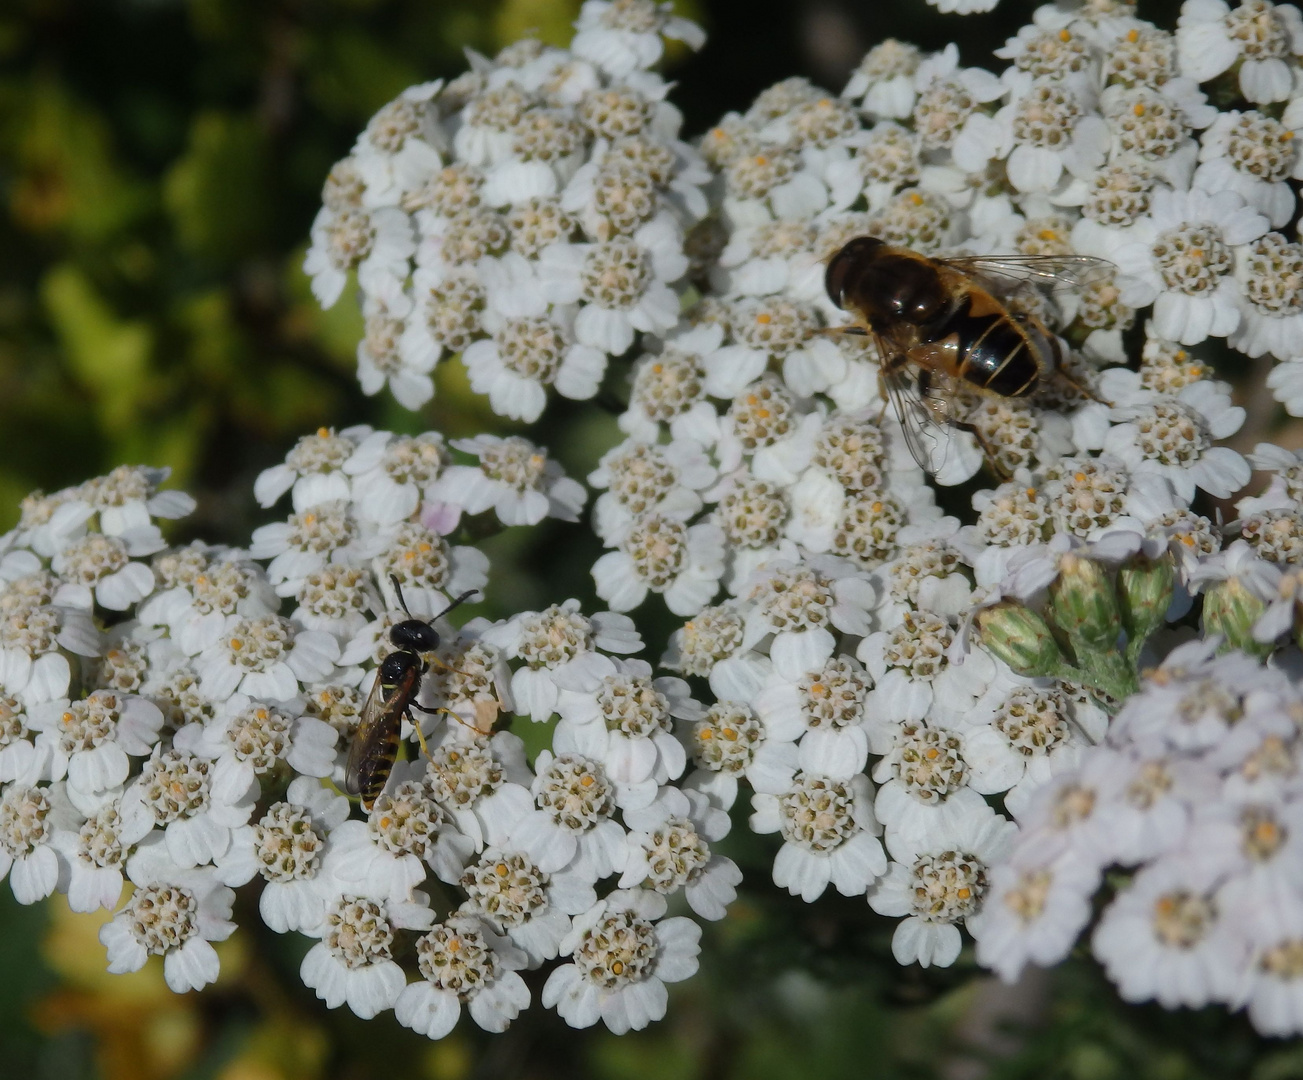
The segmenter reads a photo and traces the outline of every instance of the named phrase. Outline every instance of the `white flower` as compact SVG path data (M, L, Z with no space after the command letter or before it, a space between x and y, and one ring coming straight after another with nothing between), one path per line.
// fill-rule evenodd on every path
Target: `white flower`
M269 580L279 586L278 591L283 595L296 593L306 576L332 563L359 561L375 553L378 542L374 537L363 538L345 500L318 503L305 511L292 513L285 522L276 522L254 529L249 550L254 558L272 560L266 569Z
M901 964L917 962L922 966L950 966L958 956L962 942L957 923L974 914L983 902L989 868L1003 856L1017 827L985 806L981 810L957 819L941 843L922 848L901 845L896 852L900 861L891 862L886 875L870 888L867 902L877 913L890 916L905 916L893 933L892 948L894 958Z
M298 777L290 784L284 801L273 804L254 826L238 830L227 855L217 860L218 872L231 883L258 872L265 880L259 899L259 911L266 925L279 934L291 930L310 932L321 923L326 903L336 885L321 873L329 842L327 836L349 817L349 800L323 787L312 777Z
M408 333L409 321L413 314L413 303L409 294L399 288L390 288L382 294L369 296L365 308L364 332L356 350L359 383L364 394L372 397L388 385L396 400L406 409L417 411L435 394L431 373L441 353L429 335L414 336Z
M612 819L616 809L616 788L601 762L570 753L555 755L545 748L535 762L537 773L531 788L537 809L521 817L512 832L508 845L525 853L543 871L549 873L564 870L592 884L624 869L628 855L625 830Z
M165 829L166 851L173 864L184 870L209 863L225 854L231 842L232 831L248 821L260 790L256 780L239 784L240 776L228 773L226 785L216 785L210 762L179 749L163 750L161 744L155 746L140 775L129 784L121 799L120 811L126 830L134 832L142 819Z
M415 244L408 215L397 208L381 208L369 212L361 209L334 210L324 206L314 221L311 232L312 242L304 261L304 271L312 280L313 294L325 309L332 307L343 292L350 271L356 269L360 285L365 291L392 292L401 289L401 282L406 278Z
M927 612L906 611L898 627L870 634L859 644L856 654L876 684L867 706L874 723L887 728L897 723L920 720L929 715L939 722L958 722L993 680L997 671L991 658L980 649L973 649L960 664L952 661L950 652L956 634L944 618Z
M1228 340L1229 344L1253 358L1267 352L1284 361L1303 354L1303 244L1286 242L1280 234L1273 231L1238 253L1237 271L1243 290L1241 324ZM1268 385L1275 390L1288 384L1295 365L1288 362L1278 365L1268 376ZM1276 396L1290 407L1291 393Z
M125 783L130 769L129 755L146 757L158 740L164 717L158 707L146 698L99 690L84 699L74 702L64 699L37 707L30 713L32 729L42 732L37 739L38 751L48 746L49 776L53 781L68 778L69 797L86 813L93 807L100 793Z
M460 833L448 815L432 801L428 788L419 780L408 777L425 771L418 762L411 766L395 767L382 794L377 797L364 822L346 820L329 834L330 846L323 869L353 895L363 894L392 903L405 903L425 879L427 864L441 881L456 882L475 848L474 841Z
M1303 1000L1297 975L1297 958L1303 937L1303 905L1295 893L1275 896L1263 904L1255 921L1243 927L1253 947L1249 969L1244 971L1233 1004L1246 1003L1249 1017L1254 1027L1263 1035L1276 1036L1296 1035L1303 1027Z
M169 862L161 836L151 844L143 844L128 862L128 873L137 888L124 908L100 928L99 939L107 949L109 972L117 974L140 970L151 954L163 956L164 979L175 993L201 989L218 978L220 961L210 942L226 940L237 927L230 921L234 892L220 883L211 868L181 870Z
M0 878L8 874L14 898L21 904L33 904L53 893L61 875L56 842L56 820L50 817L56 806L51 787L9 783L0 796Z
M1105 911L1091 939L1092 949L1118 987L1121 998L1133 1002L1155 999L1166 1008L1203 1007L1212 1001L1230 1001L1238 986L1245 962L1246 945L1227 920L1216 899L1218 867L1191 855L1168 857L1142 869Z
M670 284L683 276L689 267L679 226L667 212L637 229L630 238L621 237L599 244L552 244L540 255L540 273L546 297L556 305L583 302L574 323L575 336L580 343L618 357L633 344L636 331L664 333L672 329L678 320L680 301Z
M270 615L279 608L280 602L262 567L243 558L235 551L214 551L210 553L191 547L154 556L154 570L160 588L138 608L137 616L143 626L167 626L169 636L186 655L195 655L216 642L231 615L254 617Z
M454 448L479 458L479 467L450 465L431 489L435 498L460 506L470 515L493 509L504 525L535 524L549 516L568 521L575 521L587 495L580 483L564 476L560 464L549 458L545 450L519 437L502 438L482 434L476 438L453 441Z
M486 1031L502 1032L530 1002L530 992L516 970L526 966L527 955L475 916L454 914L417 940L418 967L425 980L406 985L394 1005L396 1019L405 1026L436 1041L449 1033L459 1018L463 1001L475 1022Z
M548 720L555 712L560 691L594 692L600 687L603 676L609 672L608 660L599 652L632 653L642 649L642 641L628 615L599 611L589 618L579 613L579 601L571 599L538 612L525 612L483 632L485 641L503 650L508 657L526 662L512 674L511 694L520 710L536 721Z
M269 508L287 491L292 490L293 510L301 511L319 503L349 499L351 490L349 479L342 469L357 450L360 442L371 433L369 428L353 427L338 433L329 428L321 428L313 434L302 437L286 457L285 463L268 468L259 474L254 485L254 495L260 506Z
M88 817L76 831L57 830L52 842L63 858L68 874L66 888L70 910L77 912L91 912L101 908L112 910L117 906L123 888L123 872L132 847L147 836L154 826L151 820L140 818L131 830L126 829L115 800L104 805Z
M594 528L606 544L618 544L642 514L654 513L686 522L702 508L701 491L715 482L717 474L700 444L690 440L674 439L668 445L655 446L639 441L629 440L610 450L599 460L598 467L587 477L590 486L609 489L596 499L593 510Z
M650 68L660 59L663 49L661 36L685 42L690 48L698 49L705 43L705 34L697 24L672 14L672 5L648 0L613 2L606 0L585 0L575 24L576 32L569 46L575 55L591 61L613 78L622 78L637 70Z
M874 681L852 658L836 655L824 664L792 681L773 674L754 702L755 711L764 724L768 741L800 740L798 761L801 771L847 780L865 768L869 751L869 739L865 727L867 698Z
M989 887L982 909L965 921L977 943L977 963L994 971L1006 982L1014 982L1028 962L1047 967L1065 958L1091 914L1090 899L1099 882L1098 870L1066 855L1045 864L1016 856L995 866L989 874Z
M1201 137L1200 164L1194 175L1193 186L1212 192L1229 189L1239 192L1249 205L1266 215L1273 228L1282 229L1293 216L1296 199L1289 180L1303 180L1303 155L1299 149L1300 130L1288 128L1280 121L1254 110L1243 113L1233 110L1219 115Z
M844 782L797 771L788 789L778 794L754 794L751 828L760 833L781 832L784 842L773 864L774 883L811 904L832 884L844 896L862 895L887 870L888 860L876 833L881 830L872 812L872 787L869 778L860 773Z
M214 701L223 701L238 692L253 698L273 702L287 701L298 694L300 681L308 685L329 679L340 652L338 643L332 635L318 631L297 631L289 621L277 615L246 618L233 614L228 616L221 638L196 657L195 666L204 692Z
M60 592L59 603L90 612L94 603L112 611L125 611L151 593L156 585L153 573L138 557L153 554L165 546L156 528L151 526L146 529L133 529L119 537L92 532L70 540L53 557L50 568L68 584Z
M1120 282L1124 302L1138 308L1154 303L1154 325L1160 336L1189 345L1197 344L1209 336L1225 337L1239 326L1239 287L1233 275L1235 248L1253 241L1268 230L1267 218L1245 205L1243 197L1231 190L1209 194L1198 189L1186 192L1157 191L1153 196L1150 215L1132 227L1132 239L1113 252L1113 258L1124 277Z
M150 531L154 518L179 519L194 511L196 503L192 496L179 490L160 491L159 487L171 474L171 468L152 468L136 466L118 466L106 475L84 483L77 490L77 497L91 506L99 515L99 530L111 537Z
M815 556L799 567L780 559L758 572L749 590L749 598L756 603L747 614L744 645L754 646L772 633L768 651L777 672L785 678L797 679L832 656L836 643L833 628L852 635L864 635L869 631L867 611L873 600L873 588L847 561Z
M306 986L314 990L329 1009L346 1003L357 1016L367 1020L394 1006L406 984L402 968L391 959L394 928L426 929L432 921L429 909L418 903L392 904L364 896L343 894L327 903L321 923L306 932L321 939L306 954L300 967L300 974Z
M536 315L495 320L488 328L492 336L469 344L461 355L474 391L488 395L492 409L500 415L530 423L538 419L546 404L548 387L553 385L561 396L576 400L588 400L596 394L607 366L607 353L573 339L573 310L558 309L549 316Z
M744 777L756 792L777 795L791 788L797 767L797 747L789 738L775 737L747 705L737 701L722 700L709 708L700 720L680 725L679 736L696 765L696 770L683 780L682 788L705 792L720 809L730 810L737 799L739 778Z
M203 725L190 725L178 732L173 742L174 747L211 761L213 782L218 787L241 790L258 783L257 777L272 771L282 760L298 773L313 777L328 777L333 770L337 732L332 726L311 716L299 714L299 708L274 707L254 700L243 694L234 694L219 707L215 717Z
M915 46L890 38L874 46L859 63L842 92L843 97L859 101L865 114L903 121L911 115L915 99L914 75L919 63L919 49Z
M1076 765L1085 749L1101 740L1107 729L1107 714L1087 703L1071 703L1061 687L1017 685L998 696L991 711L979 710L961 719L960 731L964 739L964 759L969 767L969 785L982 794L1005 793L1005 805L1013 814L1022 814L1032 793L1054 776Z
M442 435L436 432L427 432L417 436L395 435L386 431L377 431L363 439L343 466L344 472L353 478L353 506L359 518L382 525L388 525L409 519L418 509L451 458Z
M1113 411L1113 418L1124 422L1114 424L1104 439L1104 450L1125 464L1135 477L1151 474L1164 478L1186 504L1192 501L1197 487L1219 498L1229 498L1248 482L1252 471L1242 455L1228 447L1212 445L1214 439L1224 439L1235 433L1244 422L1244 408L1232 405L1229 396L1212 380L1200 380L1182 389L1176 397Z
M600 762L619 791L618 801L625 807L644 806L655 796L657 786L681 776L686 760L683 747L673 735L673 718L695 719L702 713L701 705L692 698L686 681L666 676L653 680L650 665L641 660L605 660L599 685L592 691L562 690L556 707L561 716L552 744L558 753L574 752Z
M558 955L563 941L571 929L571 916L588 910L596 900L592 884L588 878L566 871L544 873L525 853L513 848L488 848L477 861L468 866L459 883L468 896L459 911L479 916L528 955L528 967L533 969Z
M1293 83L1289 56L1303 54L1303 18L1297 8L1289 4L1276 5L1265 0L1244 0L1233 12L1225 0L1187 0L1182 6L1176 34L1181 71L1200 82L1209 81L1239 62L1238 80L1241 91L1250 102L1265 103L1284 100L1290 96Z
M600 1018L614 1034L641 1029L664 1016L667 1005L666 983L684 980L697 972L700 929L691 919L680 917L664 918L666 900L647 890L618 890L578 917L561 947L573 960L551 972L541 996L544 1006L553 1007L574 1028L592 1027Z
M623 889L641 885L666 896L683 889L688 904L701 919L720 920L736 895L736 885L742 881L742 873L732 860L711 852L709 844L723 838L731 826L726 812L712 806L706 794L665 786L648 807L625 811L625 819L631 830L628 839L630 856L618 884Z
M519 736L500 731L487 740L469 741L466 736L473 730L464 724L451 723L448 727L440 744L432 749L428 763L416 770L428 787L433 801L449 815L460 833L471 840L477 852L487 845L502 845L514 833L521 821L533 808L530 786L534 779L526 763L524 746Z
M690 526L661 512L652 512L634 518L619 540L619 550L606 553L594 564L592 572L598 595L616 611L627 611L641 605L649 591L663 594L669 611L679 615L693 615L700 611L717 593L724 570L724 535L717 525L707 522Z
M1011 101L991 118L980 112L971 114L953 145L955 164L969 172L979 171L991 157L1005 157L1010 184L1019 192L1055 192L1065 174L1082 180L1103 163L1111 139L1106 122L1088 109L1067 81L1048 78L1034 79L1028 74L1018 73L1006 80L1010 85Z
M618 418L620 429L639 441L653 443L658 440L662 424L668 424L673 437L694 440L704 445L712 444L718 436L718 419L713 407L705 399L706 357L718 350L723 338L723 328L716 324L705 322L667 334L662 351L648 353L634 362L632 373L632 387L628 410Z

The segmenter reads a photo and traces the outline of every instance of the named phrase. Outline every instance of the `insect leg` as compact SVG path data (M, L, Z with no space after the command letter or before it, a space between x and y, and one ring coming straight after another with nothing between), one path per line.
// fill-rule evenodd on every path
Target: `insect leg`
M428 658L430 663L444 671L461 675L468 678L472 677L469 673L453 668L436 655L432 654Z
M465 719L459 714L452 710L441 707L429 708L413 702L411 706L427 714L434 714L445 713L465 726L478 731L478 727ZM425 746L424 737L419 725L413 724L424 750ZM425 753L429 758L429 752L427 748Z
M1012 479L1012 475L1001 466L995 451L987 440L974 424L964 421L955 420L951 422L954 428L970 433L975 438L989 467L1002 482Z
M1088 387L1076 379L1065 369L1061 367L1055 367L1053 377L1060 380L1089 400L1112 406L1111 402L1104 401Z

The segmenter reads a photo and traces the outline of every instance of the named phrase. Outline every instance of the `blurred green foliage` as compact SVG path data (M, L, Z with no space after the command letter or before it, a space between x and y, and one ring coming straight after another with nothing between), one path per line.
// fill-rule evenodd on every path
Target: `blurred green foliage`
M352 371L361 322L351 297L322 314L299 268L323 179L373 111L409 84L462 70L464 45L490 52L528 32L564 43L579 0L9 0L0 10L0 530L12 524L23 493L73 484L124 462L172 465L177 480L200 497L199 509L177 535L240 543L259 520L250 494L253 477L315 427L367 422L397 430L502 431L454 363L441 368L438 396L422 417L359 394ZM969 956L948 972L901 969L890 959L891 926L858 901L829 897L810 907L767 886L773 843L746 832L742 806L728 848L752 884L724 924L707 928L701 975L675 989L668 1021L634 1037L572 1031L536 1005L500 1038L466 1025L434 1045L385 1018L371 1022L324 1010L296 977L306 941L263 932L252 908L236 912L242 932L223 947L222 980L201 995L172 996L154 962L134 977L107 976L96 932L103 916L72 916L61 902L20 909L0 886L0 1080L334 1080L547 1077L653 1078L948 1077L1207 1080L1303 1076L1303 1050L1256 1040L1242 1018L1122 1007L1090 963L1074 963L1010 992L976 975ZM679 9L702 19L714 36L704 53L672 72L691 133L778 79L796 73L837 84L818 52L807 30L838 10L861 46L893 33L931 47L961 39L967 61L978 62L1028 17L1029 4L1006 0L995 20L971 23L936 16L918 0L838 7L791 0L717 0ZM574 595L593 600L587 569L599 553L591 534L553 524L500 534L486 545L496 568L488 603L510 596L514 611ZM539 438L579 477L618 439L612 420L575 407L554 407ZM663 641L671 620L651 615L649 639ZM562 542L574 555L558 565L548 555Z

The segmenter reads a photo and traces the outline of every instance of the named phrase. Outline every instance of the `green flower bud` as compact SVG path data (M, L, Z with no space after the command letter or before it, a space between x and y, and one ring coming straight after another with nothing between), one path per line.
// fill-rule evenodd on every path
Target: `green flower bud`
M975 622L982 644L1018 674L1031 677L1043 677L1059 674L1063 669L1065 661L1049 626L1040 615L1014 602L1005 601L981 610L976 614Z
M1232 577L1209 587L1204 593L1202 613L1203 633L1207 635L1219 634L1225 638L1224 649L1238 649L1251 655L1266 656L1274 647L1272 643L1263 644L1253 640L1252 627L1266 610L1267 603L1243 586L1237 578Z
M1049 614L1056 624L1068 634L1075 648L1093 651L1107 651L1115 648L1122 628L1121 618L1110 572L1097 561L1068 553L1059 559L1060 574L1049 588Z
M1143 640L1162 624L1167 610L1172 600L1175 575L1171 555L1164 553L1159 559L1152 560L1142 554L1135 555L1119 569L1117 577L1117 593L1125 625L1132 640Z

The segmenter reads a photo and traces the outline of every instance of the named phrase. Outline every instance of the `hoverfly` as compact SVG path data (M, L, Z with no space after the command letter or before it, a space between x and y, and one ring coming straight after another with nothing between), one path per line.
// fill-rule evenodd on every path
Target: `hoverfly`
M1048 256L929 257L868 235L852 239L829 258L824 283L831 301L857 318L855 332L871 334L877 347L885 386L915 461L929 473L941 468L935 456L947 425L964 428L963 420L953 415L949 397L962 390L1008 398L1026 398L1054 376L1076 386L1063 371L1063 345L1038 316L1010 306L1010 295L1023 284L1080 288L1100 280L1113 270L1111 262L1090 256Z
M470 590L457 597L442 611L427 621L413 617L407 607L397 577L391 574L390 579L401 607L408 618L390 628L389 636L395 650L384 657L365 705L350 749L345 772L345 789L350 794L360 796L363 809L369 812L385 786L396 760L402 721L405 717L411 722L428 757L423 735L411 715L412 709L428 712L443 712L448 710L424 708L415 701L429 663L425 656L439 647L440 637L432 624L477 594L477 590Z

